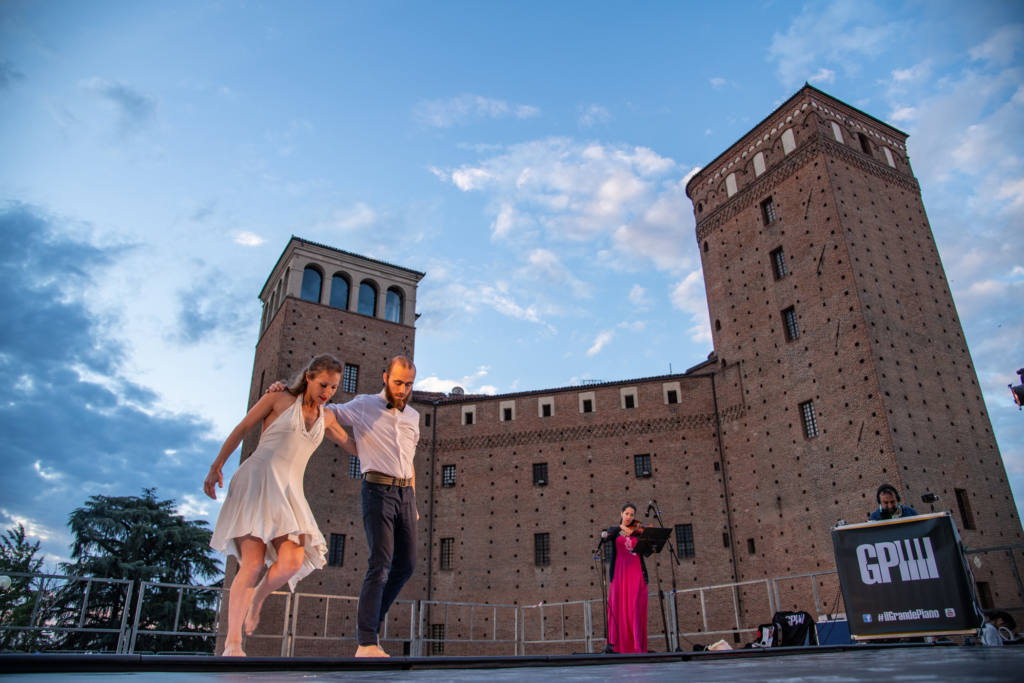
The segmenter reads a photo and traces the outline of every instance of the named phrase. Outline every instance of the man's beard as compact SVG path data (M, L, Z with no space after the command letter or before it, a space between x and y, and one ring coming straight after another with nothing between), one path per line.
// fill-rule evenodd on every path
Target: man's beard
M404 408L408 400L408 397L401 399L396 398L392 393L389 386L385 385L385 394L388 405L398 409L400 411L404 410Z

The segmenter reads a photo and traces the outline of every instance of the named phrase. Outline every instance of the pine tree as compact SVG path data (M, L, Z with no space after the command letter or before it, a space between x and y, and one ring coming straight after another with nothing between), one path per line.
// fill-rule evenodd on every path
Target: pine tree
M128 627L132 625L142 581L192 585L201 580L220 576L220 565L209 545L211 533L205 520L187 520L176 513L174 500L158 500L155 489L145 488L140 496L119 497L96 495L70 514L69 523L74 539L71 549L72 562L61 564L62 571L72 575L131 580L131 602L126 607L124 585L92 582L85 611L86 627L119 630L124 608L128 611ZM153 651L212 651L213 639L188 636L146 635L146 631L211 631L215 629L217 591L186 590L182 594L177 630L175 624L179 590L172 588L147 587L139 622L137 649ZM59 639L61 649L113 651L117 649L117 635L110 633L64 632ZM80 622L84 583L78 582L66 586L58 620L62 623Z
M30 625L36 603L34 597L43 582L40 578L31 576L40 572L45 558L37 555L40 545L38 541L33 544L28 542L24 526L20 524L7 530L0 537L0 573L10 577L11 585L7 590L0 592L0 623L6 628L0 632L0 650L34 650L39 648L44 636L38 631L6 630L12 627L26 627Z

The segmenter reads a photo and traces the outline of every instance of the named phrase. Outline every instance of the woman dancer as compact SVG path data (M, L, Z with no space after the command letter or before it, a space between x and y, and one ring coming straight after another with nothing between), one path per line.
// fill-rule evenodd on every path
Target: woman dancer
M335 357L325 354L312 359L286 392L264 394L226 439L204 482L204 493L216 500L215 486L223 488L222 467L247 433L261 423L263 430L257 447L233 475L211 539L211 547L238 559L239 567L230 588L228 604L228 628L222 656L245 656L242 646L242 628L249 635L255 630L263 602L269 594L287 582L292 590L301 578L325 564L326 544L303 493L303 476L307 462L325 434L349 452L355 454L354 446L331 412L323 410L323 404L333 396L340 382L342 365ZM256 582L265 563L269 568L257 587Z
M643 533L643 525L635 520L636 506L627 502L622 508L619 525L602 532L602 537L612 541L609 564L608 631L608 644L615 653L646 653L647 649L648 578L643 558L633 552L639 535Z

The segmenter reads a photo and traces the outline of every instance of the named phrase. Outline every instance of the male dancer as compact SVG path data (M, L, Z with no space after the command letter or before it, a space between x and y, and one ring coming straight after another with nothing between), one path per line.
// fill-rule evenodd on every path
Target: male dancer
M416 559L416 524L419 517L415 501L415 474L413 461L419 436L419 413L408 405L416 373L414 364L406 356L394 356L383 373L384 388L378 395L361 394L344 404L327 404L325 408L333 411L339 424L352 426L363 477L361 496L364 527L370 552L368 567L361 590L358 604L356 657L389 657L379 644L379 630L391 605L414 571Z
M388 657L379 644L380 626L397 595L414 571L416 558L416 526L418 515L415 499L415 474L413 461L419 436L419 413L408 405L416 373L414 364L405 356L395 356L383 373L384 389L377 395L359 394L346 404L328 404L338 421L353 428L363 477L361 496L364 526L370 552L368 567L360 593L358 609L356 657Z

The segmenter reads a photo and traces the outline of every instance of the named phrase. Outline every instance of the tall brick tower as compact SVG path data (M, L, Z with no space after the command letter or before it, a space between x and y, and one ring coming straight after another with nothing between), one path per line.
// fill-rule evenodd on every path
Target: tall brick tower
M264 307L257 344L248 406L252 406L274 380L293 377L317 353L333 353L344 365L342 384L332 401L345 402L358 393L374 393L382 389L381 373L388 359L398 354L414 357L417 286L423 273L357 255L292 236L259 294ZM356 462L326 439L308 462L304 483L306 498L331 549L326 570L315 572L300 583L296 591L315 594L358 595L366 565L366 547L361 519L359 470ZM330 626L331 633L354 633L354 609L339 610L335 604ZM297 626L299 637L322 637L324 625L314 611ZM265 607L266 622L281 625L285 601L271 598ZM252 654L277 654L280 641L253 641L246 649ZM242 461L250 455L258 442L259 432L254 430L243 442ZM420 575L414 576L406 590L415 595ZM304 652L307 641L299 641L296 652Z
M906 134L807 85L695 176L686 187L694 207L715 348L721 366L740 367L739 393L726 401L743 406L741 418L723 422L722 434L739 581L834 567L828 529L839 519L859 523L876 505L874 491L884 481L899 487L905 502L922 511L951 509L968 548L1021 542L1022 535L1005 472L906 149ZM991 576L980 566L974 571L979 584L1013 586L1012 579ZM921 503L926 491L940 497L935 504Z

